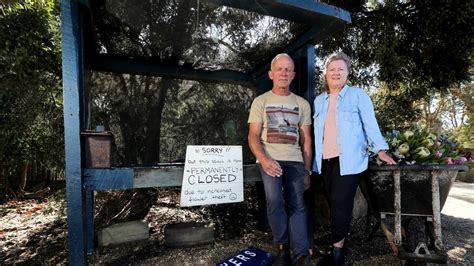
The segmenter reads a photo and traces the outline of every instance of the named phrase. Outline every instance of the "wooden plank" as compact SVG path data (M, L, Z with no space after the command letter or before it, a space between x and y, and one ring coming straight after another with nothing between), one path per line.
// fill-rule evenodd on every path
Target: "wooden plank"
M184 168L180 167L174 167L172 168L136 168L134 176L134 188L159 187L172 187L181 186L182 182L183 172ZM244 182L252 182L261 181L261 177L256 165L245 165L243 174L244 178Z
M395 235L394 240L397 247L400 247L402 243L401 226L401 193L400 178L401 174L400 170L395 170L394 172L393 170L394 184L394 208L395 214L394 221Z
M440 175L440 170L432 170L431 173L432 196L433 221L434 231L434 244L436 251L440 251L444 250L444 247L442 239L441 222L441 218L440 195L440 188L438 179Z
M63 90L64 106L65 155L66 185L68 228L68 237L69 263L72 265L86 265L86 218L84 214L85 207L85 192L82 188L81 149L80 133L81 129L81 112L80 108L81 100L82 73L81 42L81 30L79 24L79 11L78 2L73 0L63 0L61 8L62 50Z
M133 185L135 188L158 187L166 187L181 186L184 168L180 167L175 167L171 168L141 168L135 169L134 174L134 178Z
M248 74L240 72L228 70L220 70L212 71L195 69L175 66L164 66L154 60L143 58L134 58L106 55L95 55L90 64L92 70L109 72L156 76L167 78L172 78L188 80L193 80L209 82L227 83L232 84L254 87L256 86L256 81Z
M350 14L344 10L336 7L311 0L261 0L257 1L251 0L205 0L208 2L212 2L219 5L223 5L241 9L265 15L300 23L304 23L310 25L315 25L319 27L323 27L328 24L336 22L349 23L351 22Z
M122 189L129 189L133 188L133 182L134 172L132 168L122 168L98 169L88 168L90 169L85 169L83 174L84 178L84 188L87 190L99 190Z
M466 171L470 168L466 165L457 165L435 164L431 164L423 165L415 164L413 165L379 165L381 166L375 165L371 165L369 166L369 170L378 171L392 171L396 170L407 171L415 171L438 170L449 170Z
M84 169L84 188L89 191L96 190L123 189L158 187L174 187L181 186L184 167L139 167L135 168L121 168L99 169ZM261 181L260 173L256 165L244 165L244 182L256 182Z

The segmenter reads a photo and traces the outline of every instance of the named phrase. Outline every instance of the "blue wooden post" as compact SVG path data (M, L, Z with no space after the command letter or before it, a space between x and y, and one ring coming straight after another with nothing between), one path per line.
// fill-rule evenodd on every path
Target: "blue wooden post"
M306 99L310 103L311 107L315 98L315 66L314 62L315 58L315 49L313 45L308 44L304 46L294 54L291 54L295 61L295 67L296 75L294 80L292 83L292 91L296 94Z
M295 68L297 76L293 82L293 92L294 92L307 100L313 110L313 104L315 97L315 49L313 45L307 44L298 51L294 57L295 59ZM311 247L313 247L314 241L314 207L314 184L312 184L310 189L304 192L304 197L307 208L307 219L308 239Z
M86 237L85 232L86 222L84 213L85 209L85 191L83 188L81 154L81 139L80 134L82 127L82 114L81 110L82 100L83 73L82 34L79 19L79 3L74 0L63 0L61 8L62 30L62 60L63 82L64 112L65 142L66 174L67 211L68 219L68 239L69 261L70 265L82 265L86 264Z
M94 248L94 195L94 191L85 191L86 202L85 204L86 214L85 220L86 218L86 243L87 247L86 250L89 255L93 254ZM81 187L84 188L84 186Z

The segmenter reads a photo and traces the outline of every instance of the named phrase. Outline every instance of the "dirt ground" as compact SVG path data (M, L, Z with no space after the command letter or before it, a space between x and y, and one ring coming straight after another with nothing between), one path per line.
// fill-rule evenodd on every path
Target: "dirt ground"
M233 236L216 236L217 240L214 244L185 248L168 248L164 246L163 229L166 223L170 223L200 218L195 214L165 205L155 205L146 218L151 228L151 235L148 240L108 247L100 247L88 259L90 265L212 265L229 257L250 246L254 246L267 251L271 251L271 233L255 229L241 230ZM12 200L0 206L0 264L10 265L17 264L36 264L47 265L68 264L67 243L67 229L64 194L64 190L59 190L42 199ZM444 245L449 256L448 265L470 265L474 263L474 184L455 182L442 213L442 229ZM379 230L371 242L366 239L367 230L373 227L376 220L363 218L354 222L349 243L348 265L401 265L401 261L393 255L385 238ZM316 229L315 248L323 248L328 236L328 229L321 227ZM312 263L316 263L318 259L314 258Z

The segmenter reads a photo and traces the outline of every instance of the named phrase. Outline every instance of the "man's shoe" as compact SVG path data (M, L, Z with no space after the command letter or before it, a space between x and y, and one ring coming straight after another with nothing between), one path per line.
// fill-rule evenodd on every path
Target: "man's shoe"
M277 255L276 255L272 265L277 266L290 266L291 264L290 249L288 244L285 244L281 245L277 245L276 247L277 251Z

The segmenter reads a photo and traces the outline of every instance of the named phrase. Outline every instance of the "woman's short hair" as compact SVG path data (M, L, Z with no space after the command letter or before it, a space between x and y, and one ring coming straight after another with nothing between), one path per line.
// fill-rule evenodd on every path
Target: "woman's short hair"
M348 56L343 52L336 52L331 54L327 57L327 58L324 64L322 80L322 87L324 90L329 92L329 88L327 84L326 77L326 72L329 64L334 61L339 60L343 60L346 64L348 71L349 74L350 72L350 60Z
M343 52L336 52L329 55L325 62L323 71L323 75L326 75L326 72L329 64L334 61L338 60L342 60L346 63L349 74L350 72L350 60L348 56Z

